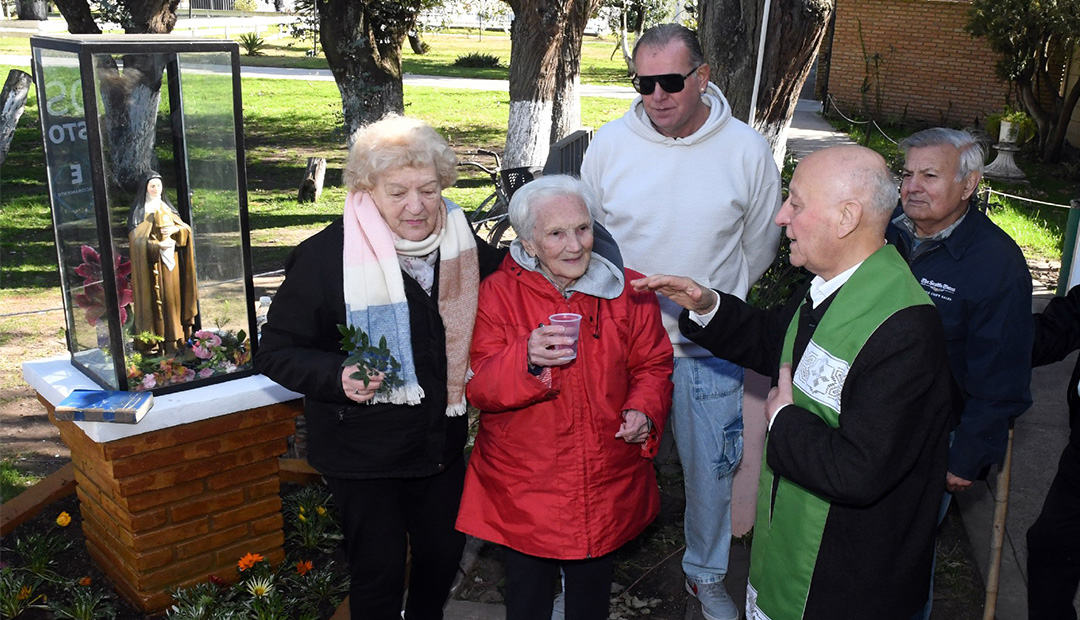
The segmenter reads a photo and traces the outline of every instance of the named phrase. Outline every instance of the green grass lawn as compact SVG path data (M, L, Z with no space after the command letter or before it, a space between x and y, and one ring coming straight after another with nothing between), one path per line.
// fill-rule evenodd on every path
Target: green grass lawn
M249 209L255 271L278 269L291 248L286 230L319 228L340 214L344 197L340 176L346 154L339 93L334 82L307 82L243 78L242 83ZM54 240L45 185L44 156L33 90L20 122L8 157L0 174L0 289L39 288L59 285ZM506 92L405 87L405 113L424 119L438 129L464 159L480 148L502 152L510 105ZM318 204L297 204L296 192L308 157L323 157L329 162L325 190ZM463 171L463 178L444 194L467 209L475 208L493 189L488 178ZM624 113L629 102L621 99L582 98L583 124L596 128ZM5 75L12 67L0 65L0 75Z
M0 459L0 503L5 503L19 494L24 490L37 483L41 479L35 476L28 475L22 472L15 461L9 458Z
M500 32L484 32L481 37L476 31L446 30L424 32L423 39L431 49L424 55L414 54L406 41L402 51L402 72L413 74L490 79L507 79L510 56L510 36ZM611 53L616 50L617 41L609 37L587 37L583 40L581 67L581 82L589 84L629 84L621 53ZM245 56L241 47L241 64L248 66L264 66L315 69L329 69L324 56L310 57L305 55L311 46L310 41L301 41L288 36L268 37L262 56ZM501 68L470 68L458 67L453 64L456 58L473 52L491 54L501 59ZM30 55L29 38L0 37L0 54Z

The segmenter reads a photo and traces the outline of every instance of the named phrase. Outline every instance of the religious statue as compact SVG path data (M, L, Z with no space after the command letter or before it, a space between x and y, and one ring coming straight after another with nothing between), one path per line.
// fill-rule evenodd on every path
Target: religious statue
M139 188L129 214L128 227L132 269L131 274L134 314L134 331L136 335L148 332L163 339L159 342L136 338L135 349L147 354L173 354L191 336L198 310L198 297L194 265L192 228L181 219L179 213L164 195L161 175L151 171Z

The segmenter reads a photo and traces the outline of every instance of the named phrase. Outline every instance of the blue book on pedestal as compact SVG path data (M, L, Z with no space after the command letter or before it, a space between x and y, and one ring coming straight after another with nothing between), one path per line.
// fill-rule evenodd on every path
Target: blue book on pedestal
M151 392L135 392L100 390L76 389L55 407L55 419L62 421L91 421L98 422L137 423L153 405L153 396Z

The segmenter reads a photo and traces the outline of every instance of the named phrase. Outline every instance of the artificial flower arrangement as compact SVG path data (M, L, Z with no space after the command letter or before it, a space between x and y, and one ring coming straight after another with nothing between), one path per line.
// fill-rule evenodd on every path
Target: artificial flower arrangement
M188 382L197 379L205 379L216 375L229 374L250 365L251 361L250 343L244 330L240 330L235 334L225 330L216 331L200 330L195 332L182 349L172 356L157 357L145 356L138 352L132 352L128 358L128 378L130 391L146 391L154 388ZM136 338L153 338L152 334L139 334Z
M100 253L89 245L81 245L82 263L75 269L75 273L83 278L83 291L74 297L75 303L85 311L86 321L94 327L107 310ZM133 303L133 293L129 279L132 268L131 262L117 253L114 257L114 271L120 322L123 324L127 322L127 307Z
M201 330L194 333L181 349L174 354L165 356L149 356L134 350L131 346L127 346L127 373L130 391L143 391L234 372L251 365L250 343L244 330L234 333L219 327L228 321L221 320L217 331ZM84 310L87 323L95 327L107 311L100 253L90 245L82 245L81 250L82 262L74 272L83 279L83 291L74 297L75 304ZM128 319L134 315L128 311L134 299L130 281L132 266L127 258L117 254L113 258L120 322L128 330L131 326ZM162 340L161 336L148 332L133 334L133 340L147 344Z

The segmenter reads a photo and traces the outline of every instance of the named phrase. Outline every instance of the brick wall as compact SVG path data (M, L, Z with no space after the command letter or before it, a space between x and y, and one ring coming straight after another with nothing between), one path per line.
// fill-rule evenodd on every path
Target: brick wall
M981 39L973 38L963 30L970 3L962 0L838 0L828 79L828 90L844 113L854 112L881 120L895 120L966 126L981 123L987 114L1000 111L1006 103L1008 85L997 78L994 67L998 57Z
M231 582L237 580L236 562L246 553L259 553L274 565L284 559L281 505L279 494L278 456L287 451L286 438L295 432L294 418L300 411L299 400L220 416L105 443L95 443L72 422L55 422L50 404L45 405L71 451L86 542L91 555L124 597L149 612L161 611L171 603L170 590L204 581L211 573Z

